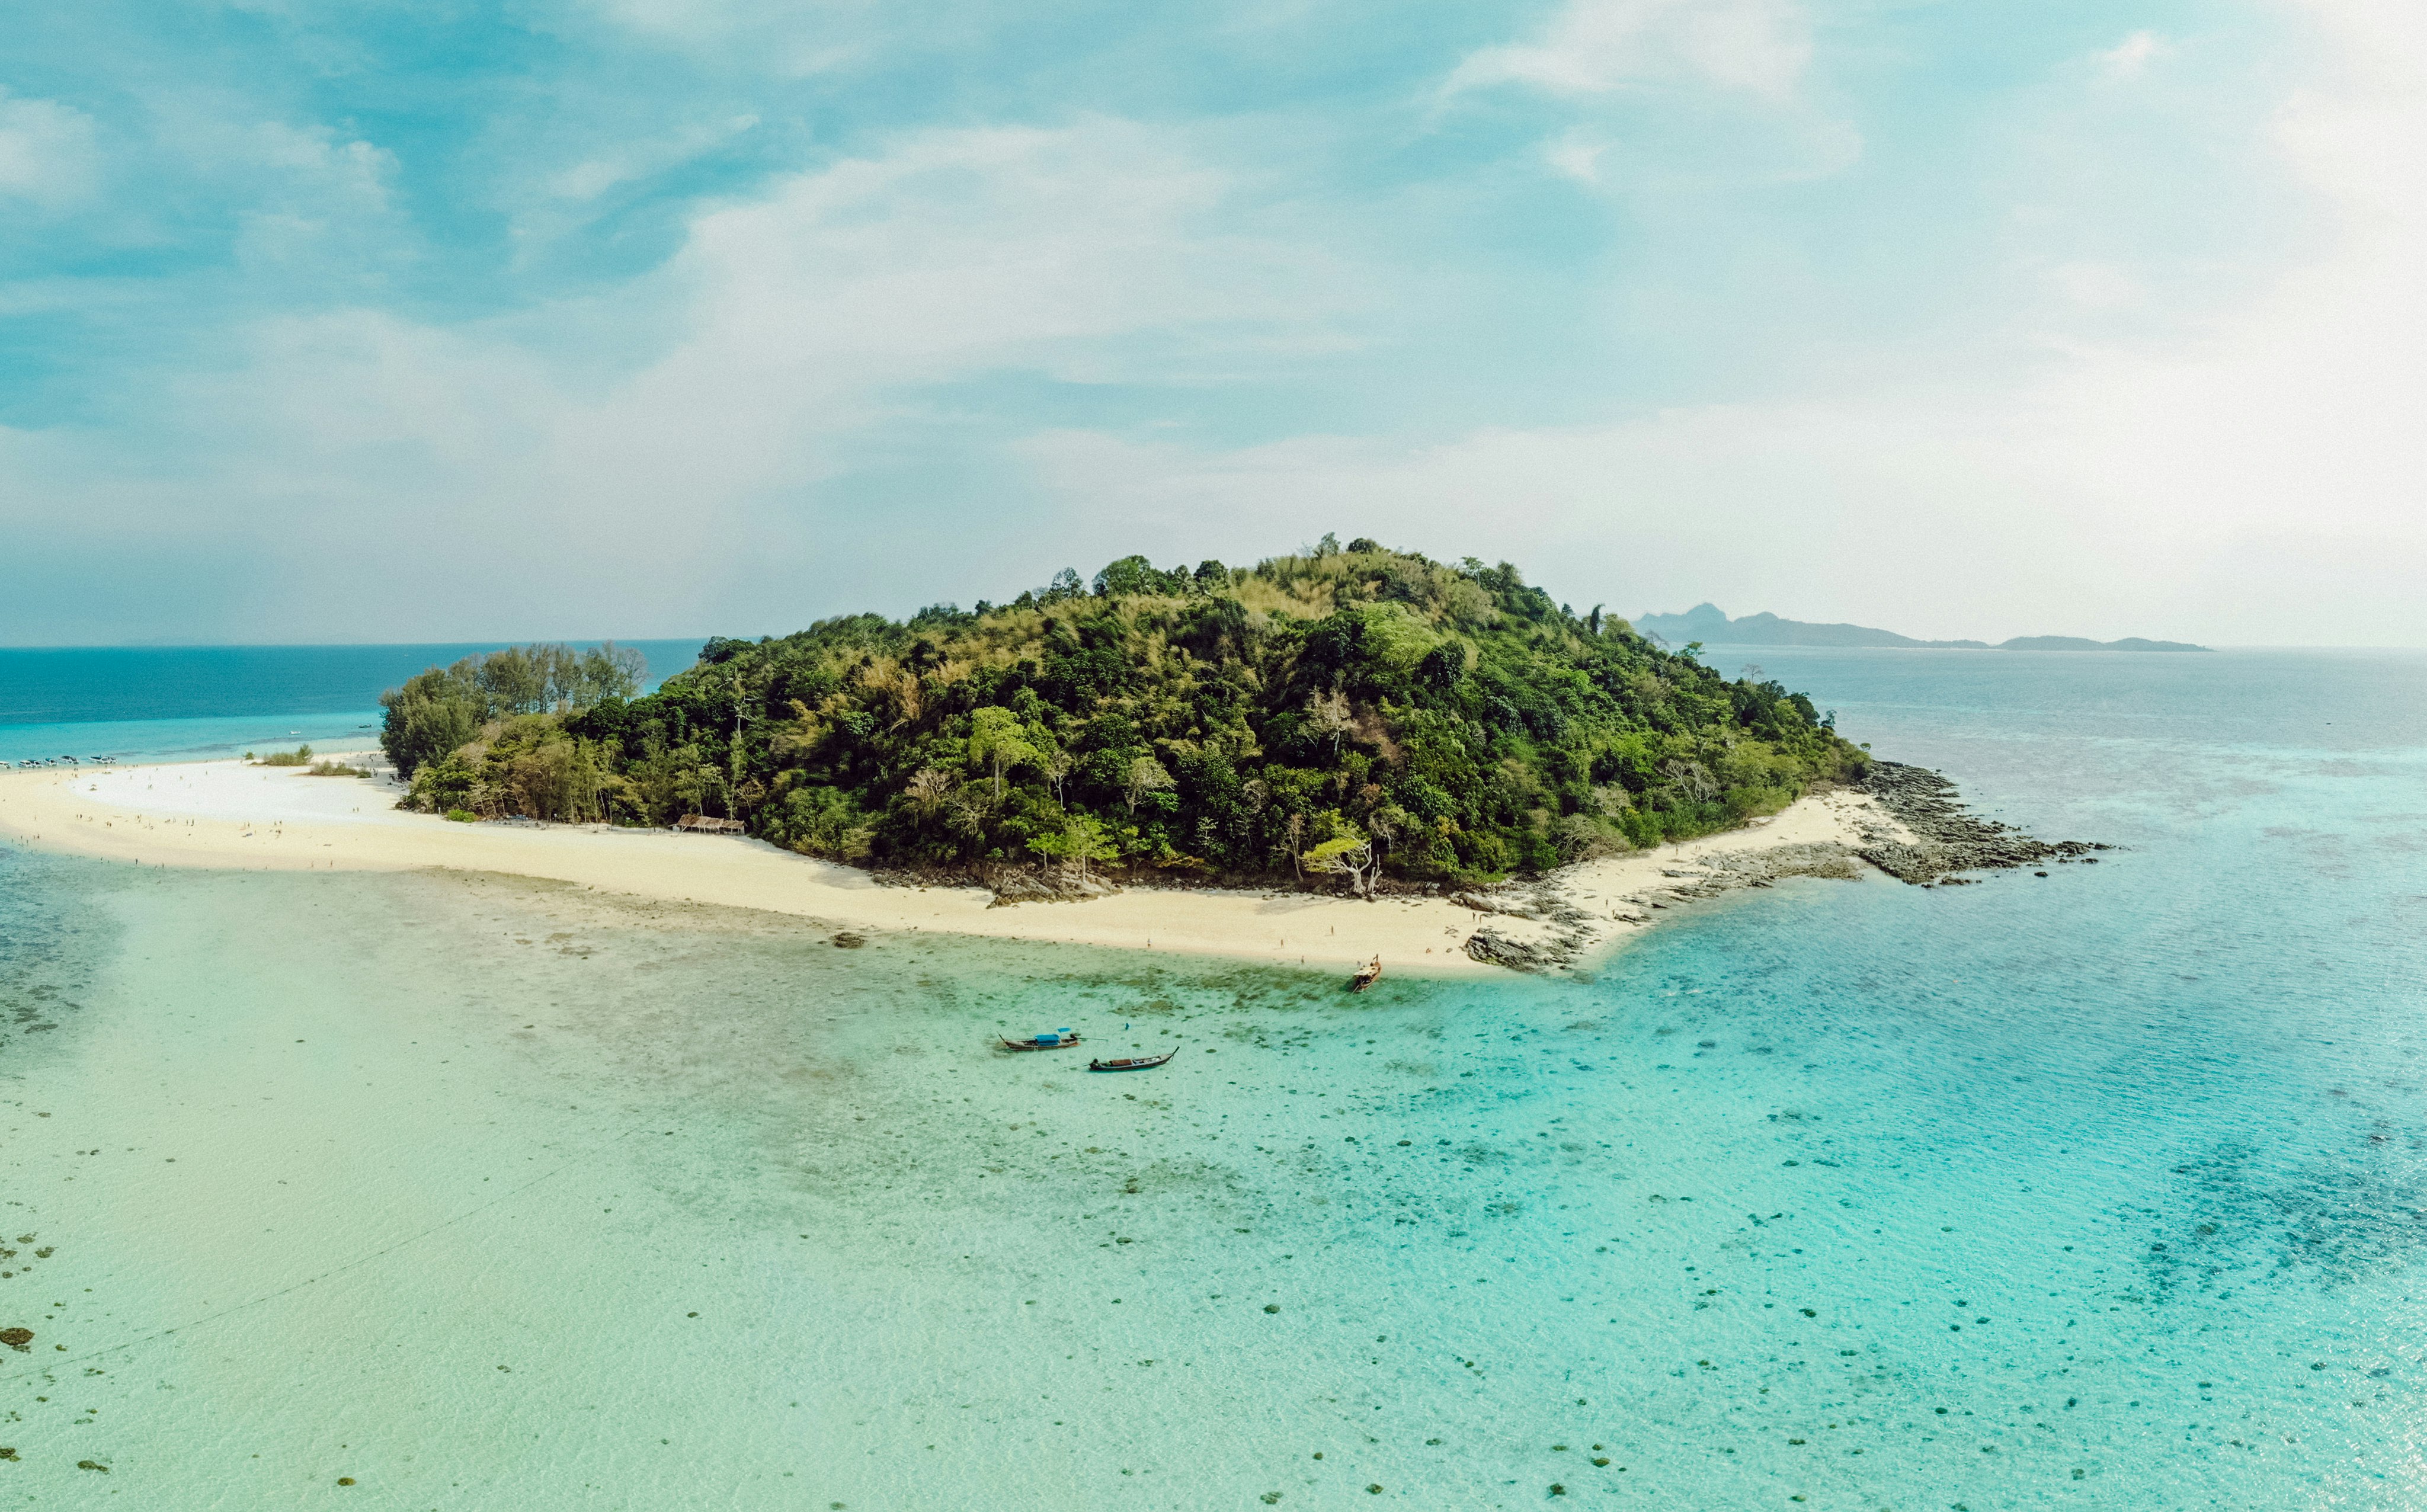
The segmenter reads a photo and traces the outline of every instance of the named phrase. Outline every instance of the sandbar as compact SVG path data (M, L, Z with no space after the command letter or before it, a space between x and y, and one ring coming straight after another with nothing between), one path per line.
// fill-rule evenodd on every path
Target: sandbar
M1318 892L1136 886L1094 901L997 905L984 887L887 885L855 869L802 856L757 839L582 824L464 823L396 808L401 789L385 772L369 778L321 777L233 761L0 772L0 834L37 849L138 865L231 870L404 870L434 868L545 879L616 894L770 911L852 932L928 932L1243 959L1345 972L1378 954L1389 973L1482 977L1507 969L1470 959L1462 946L1479 926L1529 944L1564 931L1590 959L1650 926L1646 899L1691 897L1695 868L1713 859L1816 843L1860 844L1865 833L1904 831L1869 795L1843 789L1804 797L1778 814L1720 835L1563 868L1549 883L1569 904L1565 922L1475 912L1442 897L1385 897L1373 902Z

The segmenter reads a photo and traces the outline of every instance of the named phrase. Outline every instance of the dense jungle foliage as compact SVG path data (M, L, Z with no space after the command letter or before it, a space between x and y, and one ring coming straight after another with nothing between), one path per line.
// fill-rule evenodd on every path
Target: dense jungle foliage
M1504 565L1445 565L1360 540L1345 547L1323 545L1247 568L1157 569L1140 556L1111 563L1087 587L1071 572L1005 606L932 607L900 624L871 613L831 619L778 640L709 642L698 663L643 698L621 689L566 699L560 708L473 705L481 665L424 675L389 698L390 748L422 808L657 825L693 812L739 819L756 835L809 854L864 864L948 867L1034 861L1208 875L1329 872L1364 890L1379 878L1470 882L1713 831L1782 807L1816 784L1851 779L1866 761L1805 698L1770 680L1731 679L1599 612L1577 616Z
M562 716L611 698L628 698L637 692L647 671L640 652L610 643L585 651L560 644L535 644L465 658L448 666L431 668L383 694L382 746L401 775L415 783L409 805L430 810L497 817L518 813L551 818L599 817L611 772L612 754L564 736Z

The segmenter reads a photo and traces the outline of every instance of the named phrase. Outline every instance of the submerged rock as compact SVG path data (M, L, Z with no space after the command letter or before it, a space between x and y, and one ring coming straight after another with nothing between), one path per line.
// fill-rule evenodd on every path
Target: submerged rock
M0 1330L0 1343L19 1352L28 1352L29 1346L35 1336L31 1330L21 1326L13 1326Z

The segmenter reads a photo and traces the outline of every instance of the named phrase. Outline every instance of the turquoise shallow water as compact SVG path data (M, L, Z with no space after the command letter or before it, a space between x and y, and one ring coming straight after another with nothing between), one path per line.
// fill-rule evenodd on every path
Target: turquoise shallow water
M142 872L0 852L0 1323L37 1333L0 1367L0 1498L59 1505L488 1507L1658 1506L2409 1508L2427 1504L2420 1247L2427 1231L2427 1101L2419 1086L2427 849L2427 658L2393 655L2043 656L1756 653L1883 754L1945 769L1982 805L2043 833L2119 842L2099 863L1946 889L1811 882L1721 900L1659 931L1585 982L1387 983L1362 999L1285 972L902 935L844 951L799 921L655 906L501 879ZM989 1033L1060 1023L1181 1056L1158 1074L1090 1078L1066 1058L988 1054Z

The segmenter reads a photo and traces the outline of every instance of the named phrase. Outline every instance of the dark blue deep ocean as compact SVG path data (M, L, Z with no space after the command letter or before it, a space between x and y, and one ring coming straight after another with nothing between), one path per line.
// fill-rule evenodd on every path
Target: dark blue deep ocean
M422 670L504 643L387 645L74 648L0 648L0 761L107 755L122 760L204 759L285 742L366 742L379 722L378 695ZM650 686L693 663L699 642L628 642L647 658Z

